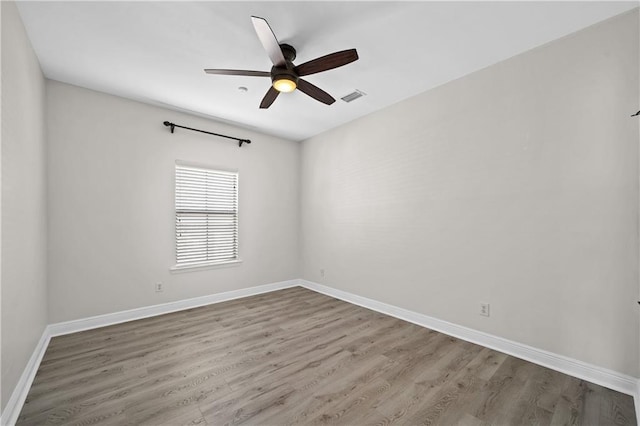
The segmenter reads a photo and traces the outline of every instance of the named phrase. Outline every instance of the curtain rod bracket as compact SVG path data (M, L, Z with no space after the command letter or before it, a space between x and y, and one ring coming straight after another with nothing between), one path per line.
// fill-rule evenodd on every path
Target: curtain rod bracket
M164 121L163 124L171 129L171 133L174 133L175 127L177 127L185 129L203 133L224 138L230 139L238 141L239 147L242 147L242 143L246 143L250 144L251 140L247 139L243 139L211 132L206 131L188 127L179 125L168 121Z

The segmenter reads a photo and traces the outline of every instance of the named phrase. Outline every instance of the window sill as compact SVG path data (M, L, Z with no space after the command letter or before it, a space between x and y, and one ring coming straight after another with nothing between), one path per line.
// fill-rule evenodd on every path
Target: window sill
M187 265L176 265L170 268L169 268L171 273L175 273L190 272L198 270L210 269L214 269L239 266L243 261L239 259L236 260L221 262L203 263Z

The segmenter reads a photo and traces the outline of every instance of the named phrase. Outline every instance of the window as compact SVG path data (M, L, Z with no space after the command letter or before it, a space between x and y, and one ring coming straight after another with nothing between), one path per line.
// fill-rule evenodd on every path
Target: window
M238 174L233 172L214 170L201 167L176 164L176 190L175 194L176 224L176 268L189 267L238 261Z

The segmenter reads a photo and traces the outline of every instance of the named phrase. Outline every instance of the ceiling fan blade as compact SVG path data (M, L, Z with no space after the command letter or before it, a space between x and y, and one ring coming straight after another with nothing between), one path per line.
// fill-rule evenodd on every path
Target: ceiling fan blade
M297 88L304 93L313 98L323 103L330 105L335 102L334 98L326 92L314 85L303 79L299 79L298 82Z
M262 100L260 106L261 109L264 109L269 108L278 96L280 92L275 89L276 88L270 87L269 89Z
M272 62L276 66L285 66L286 62L278 41L266 20L263 18L252 16L251 19L255 30L263 46Z
M204 71L208 74L226 75L245 76L268 77L270 77L270 72L262 71L239 70L225 69L205 69Z
M295 67L296 73L300 76L304 76L336 68L353 62L359 59L356 49L351 49L332 53L315 59L304 63Z

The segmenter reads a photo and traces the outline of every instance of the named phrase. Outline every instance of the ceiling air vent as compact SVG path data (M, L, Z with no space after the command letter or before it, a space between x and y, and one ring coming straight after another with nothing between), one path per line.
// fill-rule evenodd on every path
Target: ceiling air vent
M361 97L366 95L366 93L356 89L356 90L340 98L345 102L351 102Z

